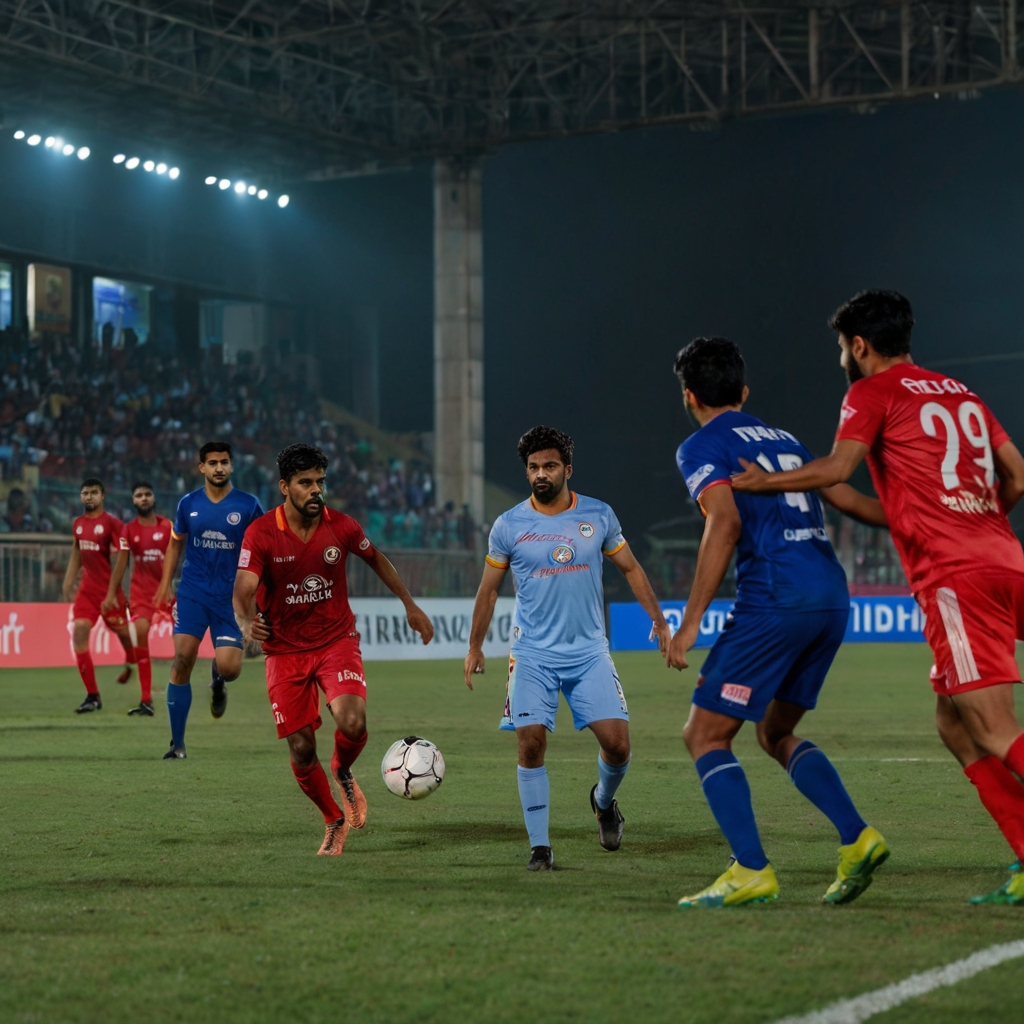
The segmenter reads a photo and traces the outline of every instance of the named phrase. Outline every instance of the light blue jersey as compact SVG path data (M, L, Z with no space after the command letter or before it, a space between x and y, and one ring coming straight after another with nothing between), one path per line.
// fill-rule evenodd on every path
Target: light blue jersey
M178 504L173 530L175 537L184 541L185 559L177 593L179 600L183 597L206 601L231 601L241 542L250 523L264 514L257 497L234 488L219 502L211 502L203 487L183 496Z
M517 589L512 650L517 657L529 653L542 654L546 664L569 665L609 648L605 627L602 577L603 557L619 551L626 543L613 510L605 502L573 493L570 507L557 515L546 515L535 507L532 497L501 515L491 528L487 561L498 568L511 568Z

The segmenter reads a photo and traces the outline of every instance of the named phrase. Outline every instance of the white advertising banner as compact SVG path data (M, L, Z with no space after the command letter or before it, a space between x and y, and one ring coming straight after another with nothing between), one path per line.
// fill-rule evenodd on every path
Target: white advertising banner
M424 648L420 636L409 627L402 604L397 598L351 598L351 605L356 618L356 627L361 635L360 644L364 661L383 660L462 659L467 654L474 598L421 598L416 602L432 620L435 632L432 642ZM486 657L507 657L511 644L511 625L515 599L499 597L483 648Z

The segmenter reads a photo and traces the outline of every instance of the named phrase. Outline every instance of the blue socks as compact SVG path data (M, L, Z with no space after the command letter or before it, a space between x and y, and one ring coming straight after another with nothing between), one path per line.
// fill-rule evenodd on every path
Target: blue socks
M180 749L185 747L184 739L186 724L192 700L192 689L190 683L179 685L168 683L166 691L166 702L171 726L172 740L174 747Z
M605 762L599 751L598 758L598 767L599 779L595 795L595 800L599 809L604 810L609 808L617 790L624 778L629 767L629 761L621 765L612 765Z
M525 768L517 767L519 793L523 809L524 819L528 833L531 847L541 846L550 847L549 831L549 811L550 785L546 767L532 768Z
M867 824L860 816L846 790L837 771L824 753L812 742L804 740L794 750L787 765L787 773L801 794L825 814L837 829L842 846L854 843Z
M694 762L706 799L719 826L731 848L732 854L741 866L753 870L762 870L769 862L762 848L752 808L750 789L744 771L731 750L711 750Z

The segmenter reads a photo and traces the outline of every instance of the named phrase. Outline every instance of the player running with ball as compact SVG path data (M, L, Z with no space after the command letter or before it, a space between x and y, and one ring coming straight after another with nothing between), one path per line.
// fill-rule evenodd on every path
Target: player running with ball
M341 856L350 827L360 829L365 825L366 800L350 769L366 744L366 683L354 616L348 600L345 562L350 553L362 558L404 605L409 625L429 644L434 632L430 618L416 605L391 562L371 544L356 520L324 504L325 454L315 446L298 443L281 450L277 458L283 503L251 524L243 538L232 603L244 639L261 642L265 653L268 693L279 738L287 738L293 772L300 787L325 817L326 833L318 854ZM320 694L322 690L336 726L331 767L342 797L339 808L317 755L315 732L321 725Z
M733 480L733 489L764 494L827 487L848 479L865 457L907 578L926 619L925 634L936 660L930 677L937 696L936 720L940 737L962 767L1018 858L1006 885L971 902L1024 904L1024 784L1024 732L1014 710L1013 685L1022 679L1015 658L1015 639L1024 638L1024 553L1006 515L1024 495L1024 458L988 408L961 382L913 364L910 352L914 319L909 301L897 292L871 290L857 294L834 313L829 324L838 334L842 365L850 382L831 455L783 473L767 475L754 463Z
M609 852L619 849L625 823L614 796L629 767L630 747L627 706L605 634L602 576L603 555L623 573L638 601L651 618L661 649L669 640L669 630L647 576L630 551L613 510L604 502L569 491L574 445L568 434L540 425L523 434L517 447L532 491L531 498L500 516L491 529L486 565L475 603L463 680L472 689L472 675L484 672L483 644L505 573L512 568L517 593L505 710L500 728L517 731L519 792L532 851L528 871L553 870L554 860L549 837L549 780L544 762L548 732L554 732L559 693L564 693L578 731L588 726L599 740L598 782L590 792L590 806L597 818L600 844Z

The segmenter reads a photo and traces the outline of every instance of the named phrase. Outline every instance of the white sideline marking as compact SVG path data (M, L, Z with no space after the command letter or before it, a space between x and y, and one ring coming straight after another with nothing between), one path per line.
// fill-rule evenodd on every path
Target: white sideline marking
M1024 957L1024 939L993 946L975 953L968 957L944 966L913 975L904 980L854 998L840 1001L805 1015L785 1017L774 1024L857 1024L910 1000L939 988L953 985L1008 960Z

